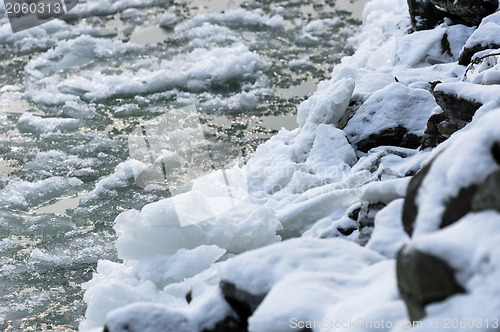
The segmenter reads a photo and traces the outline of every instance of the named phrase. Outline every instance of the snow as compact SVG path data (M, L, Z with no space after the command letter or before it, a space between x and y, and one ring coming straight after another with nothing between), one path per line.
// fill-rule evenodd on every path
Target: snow
M497 40L496 36L500 33L500 25L498 21L486 21L486 23L484 22L475 30L467 41L464 47L467 48L471 48L477 45L484 46L491 44L497 44ZM495 16L498 17L498 14Z
M74 131L78 129L79 121L76 119L47 118L43 118L27 112L22 114L17 123L18 129L22 132L29 132L37 134L44 134L58 132L69 132Z
M224 264L221 270L221 276L222 280L233 283L240 289L255 295L265 294L276 285L296 273L302 274L315 272L319 273L332 272L348 275L354 274L363 268L382 260L381 256L374 252L365 249L351 242L335 239L326 239L320 240L303 238L301 239L292 239L256 250L242 254Z

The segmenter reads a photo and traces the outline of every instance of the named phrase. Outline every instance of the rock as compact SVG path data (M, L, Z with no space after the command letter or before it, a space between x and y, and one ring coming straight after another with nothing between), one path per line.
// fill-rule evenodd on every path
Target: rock
M439 90L435 88L433 93L437 103L455 124L459 128L463 127L467 123L471 121L475 113L482 105L482 104L475 100L470 99L456 94L456 92ZM438 88L441 85L437 85Z
M375 147L382 146L396 146L413 149L417 148L420 144L421 138L413 134L408 133L407 129L401 126L384 130L382 132L375 134L371 134L368 138L364 139L357 143L357 148L359 151L366 152Z
M500 163L500 142L495 142L493 146L491 151L494 158L499 165Z
M439 8L444 9L447 13L444 15L450 18L456 23L472 26L480 24L482 19L496 11L498 7L498 0L430 0L430 2Z
M235 318L231 317L227 317L226 319L216 324L216 326L212 329L208 330L208 329L203 330L202 332L247 332L247 322L243 323L239 320Z
M398 252L396 266L398 286L399 291L406 304L411 321L417 321L422 319L425 315L425 306L431 303L441 301L455 294L464 292L464 290L456 281L453 269L444 261L434 256L413 249L408 251L405 246Z
M480 211L490 209L495 209L500 211L500 169L491 173L482 182L461 188L456 196L452 197L448 197L444 205L444 211L442 214L439 228L443 228L454 223L471 211ZM435 159L420 169L417 173L411 180L408 186L402 214L402 220L405 231L410 236L412 235L419 208L417 204L417 198L421 187ZM500 142L497 142L492 145L491 152L492 156L500 166ZM434 158L440 158L440 154L438 156Z
M221 280L220 284L220 288L223 294L225 299L236 313L240 320L241 324L241 328L247 328L247 320L257 308L260 304L264 298L266 294L254 295L244 290L237 288L235 284L227 281Z
M474 55L479 52L490 49L496 49L500 48L500 44L494 43L489 43L485 44L477 44L470 47L465 46L459 56L458 62L460 65L467 66L470 64Z
M403 207L402 217L403 227L407 234L411 237L413 232L414 226L415 221L418 214L418 208L416 200L417 199L418 191L422 183L430 169L432 162L423 167L414 175L409 184L407 190L406 196Z
M500 42L497 37L500 33L500 12L495 12L498 7L498 0L493 0L491 4L496 3L494 10L490 13L494 13L484 18L478 27L467 40L459 56L459 64L466 66L470 64L473 56L478 52L489 49L496 49L500 48Z
M376 214L387 205L381 202L373 203L363 202L357 218L358 228L360 231L364 228L368 226L373 227Z
M456 24L462 24L470 26L479 25L483 18L495 12L498 7L498 0L421 0L408 0L409 11L414 29L419 30L431 29L443 21L445 17L449 18Z
M409 13L411 18L412 24L415 30L424 30L431 29L443 21L444 17L444 13L440 11L428 0L408 0Z
M461 188L457 196L449 198L449 199L446 203L446 208L442 216L441 221L439 228L443 228L452 224L464 216L471 211L472 207L472 200L478 188L478 185L473 185L463 188Z
M431 148L435 147L447 139L447 137L440 132L439 126L442 122L450 120L449 116L443 112L439 112L441 113L432 114L427 123L421 142L421 149Z
M500 169L499 169L488 176L484 182L480 185L475 194L472 200L471 207L472 211L478 211L490 209L494 209L500 212Z
M414 149L418 147L427 121L431 114L432 110L438 106L433 96L429 91L418 88L409 88L399 83L392 83L370 95L348 122L344 129L349 142L356 147L359 151L366 152L377 146L395 146Z

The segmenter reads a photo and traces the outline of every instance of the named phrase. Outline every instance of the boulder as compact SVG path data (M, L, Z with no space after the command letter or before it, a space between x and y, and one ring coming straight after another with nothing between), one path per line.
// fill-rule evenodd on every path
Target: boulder
M471 207L472 211L481 211L483 210L494 209L500 212L500 169L488 176L484 182L479 186L473 198L472 197Z
M417 200L418 191L429 170L432 163L423 166L413 177L408 185L407 190L406 196L403 207L402 218L403 226L406 233L410 236L412 235L416 218L418 213L418 209Z
M436 8L429 0L408 0L409 13L411 18L412 24L415 30L426 30L434 28L434 27L444 20L444 13Z
M418 147L427 121L432 111L437 105L431 93L427 90L409 88L399 83L393 83L372 94L357 111L355 115L350 119L344 129L348 139L359 151L366 152L377 146L396 146L414 149Z
M445 17L449 18L456 24L462 24L470 26L479 25L483 18L495 12L498 7L498 0L408 0L409 11L414 29L419 30L431 29L443 21Z
M246 330L247 324L248 319L260 304L264 298L266 294L256 295L250 293L237 287L234 283L227 281L222 280L220 283L220 288L223 295L225 299L235 312L238 316L240 324L239 328Z
M445 16L450 18L456 23L472 26L480 24L483 18L495 12L498 7L498 0L430 0L431 3L437 7L445 10L446 12Z
M471 121L475 113L482 105L482 103L476 99L471 98L467 95L461 94L459 89L448 88L449 85L438 84L433 91L434 96L437 103L447 115L450 120L446 120L453 123L457 128L457 129L462 127L466 124ZM469 83L464 83L462 84L466 85ZM442 118L444 122L446 119Z
M498 0L495 0L496 6L491 15L488 16L483 19L478 27L467 40L459 56L459 64L466 66L470 64L473 56L478 52L489 49L496 49L500 48L500 42L497 37L500 33L500 12L495 12L498 7Z
M421 142L421 149L431 148L435 147L446 140L451 133L458 129L458 126L452 122L448 114L444 112L439 112L431 115L427 123ZM445 122L447 125L445 128Z
M396 270L397 274L398 288L401 295L407 306L408 313L411 321L420 321L425 315L425 306L431 303L441 301L455 294L464 292L464 289L456 282L454 270L446 262L439 258L419 251L414 249L408 251L405 245L397 254Z
M420 137L414 134L408 133L408 130L402 126L397 126L397 127L384 130L376 134L369 135L369 137L362 140L357 143L357 149L363 152L367 152L375 147L382 146L396 146L413 149L419 147L421 139Z

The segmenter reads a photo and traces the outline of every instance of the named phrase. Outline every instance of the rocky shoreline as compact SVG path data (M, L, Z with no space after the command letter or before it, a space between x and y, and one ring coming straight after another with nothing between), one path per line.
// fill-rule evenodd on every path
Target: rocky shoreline
M250 198L224 216L218 216L208 225L192 225L194 229L179 229L171 220L177 218L170 199L148 205L141 211L125 212L117 218L118 248L123 264L100 261L96 275L86 284L87 318L81 330L102 330L102 322L107 332L130 331L247 331L258 332L352 330L442 330L486 331L499 329L500 305L500 121L500 14L497 1L431 1L371 0L365 7L362 31L351 41L358 51L333 69L331 81L321 82L316 93L298 107L299 128L293 131L283 130L257 150L244 166ZM179 268L177 276L161 268ZM207 269L191 268L202 260ZM132 249L141 254L127 256Z

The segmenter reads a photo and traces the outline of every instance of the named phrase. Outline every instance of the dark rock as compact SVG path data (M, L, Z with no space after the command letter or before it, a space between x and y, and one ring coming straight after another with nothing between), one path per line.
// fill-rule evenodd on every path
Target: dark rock
M374 228L373 226L369 226L362 229L361 229L357 237L353 241L361 246L365 246L369 241L371 238Z
M232 317L226 317L226 319L222 321L217 323L215 327L212 329L205 329L201 332L247 332L247 323L243 323L237 319Z
M417 321L422 319L425 315L425 306L431 303L441 301L455 294L464 292L464 289L456 281L453 269L443 260L434 256L415 250L406 250L406 245L398 252L396 266L398 285L399 291L406 304L411 321Z
M244 290L237 288L235 284L227 281L221 280L220 284L220 288L222 292L225 299L232 308L237 314L242 325L246 328L248 319L260 304L264 298L266 294L256 295L250 293Z
M449 115L451 120L460 128L472 120L473 116L477 110L482 104L476 101L463 98L454 94L434 90L434 96L438 105Z
M337 229L342 235L347 236L348 236L354 232L357 228L353 227L348 227L344 228L339 226Z
M412 24L415 30L424 30L431 29L443 21L444 17L444 13L440 11L428 0L407 0Z
M357 218L358 227L359 231L368 226L373 227L376 214L386 206L386 204L381 202L373 203L363 202Z
M432 162L431 162L420 169L411 180L408 186L406 196L403 207L402 216L402 220L404 229L407 234L411 237L414 228L414 224L418 213L418 207L416 201L419 189L429 170L431 166Z
M367 138L362 140L357 143L357 148L359 151L366 152L375 147L382 146L396 146L408 148L413 149L419 147L421 138L413 134L409 134L407 129L402 126L397 127L388 129L376 134L372 134Z
M438 130L441 135L445 137L449 137L450 136L459 129L458 126L449 119L443 121L438 124Z
M478 25L484 17L494 13L498 7L498 0L408 0L409 11L413 26L415 30L431 29L443 21L445 17L449 18L456 24L462 24L470 26Z
M478 186L476 185L472 185L465 188L461 188L457 196L450 199L445 204L446 208L442 216L440 228L443 228L447 226L452 224L464 216L471 211L472 207L472 200L477 190Z
M430 0L432 4L443 9L448 13L444 14L456 23L464 24L470 26L479 25L484 17L494 13L498 7L498 0Z
M495 209L500 211L500 169L489 175L481 184L473 184L468 187L461 188L457 196L449 198L445 204L445 209L441 218L440 228L443 228L454 223L471 211L479 211L489 209ZM420 188L432 165L432 161L418 171L411 180L408 186L406 196L403 207L402 216L403 226L407 234L411 237L414 228L414 224L418 214L418 207L416 203L416 199ZM496 161L500 164L500 143L496 142L491 148L491 152Z
M431 148L435 147L447 139L447 137L443 135L439 129L439 124L445 121L449 120L449 116L445 112L435 114L431 115L427 123L426 128L423 135L421 143L421 149Z
M500 163L500 142L496 142L493 146L491 151L494 158L499 165Z
M488 175L488 177L481 184L477 190L472 200L471 207L472 211L478 211L490 209L494 209L500 212L500 169Z
M499 44L495 43L490 43L483 45L479 44L475 45L472 47L464 48L461 52L459 56L458 62L460 65L467 66L471 63L472 59L473 56L477 53L484 50L491 49L499 49L500 47L500 42Z

